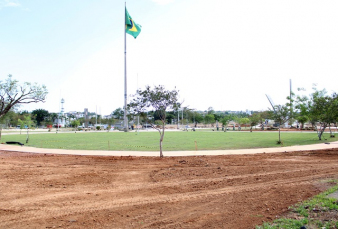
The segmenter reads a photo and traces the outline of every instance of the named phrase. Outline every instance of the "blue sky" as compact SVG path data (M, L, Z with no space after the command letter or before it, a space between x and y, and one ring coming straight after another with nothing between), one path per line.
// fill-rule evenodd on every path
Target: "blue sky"
M138 86L143 89L145 85L164 84L169 90L176 86L180 91L180 98L184 105L204 111L210 106L217 110L256 110L267 109L269 104L264 94L269 94L276 104L285 103L285 98L289 92L289 79L292 79L293 88L304 87L310 90L312 84L317 83L319 88L326 88L329 92L337 91L338 59L338 1L291 1L213 0L207 1L195 0L128 0L127 5L128 11L135 21L142 26L142 31L137 40L127 34L127 56L128 94L134 94ZM60 99L65 98L65 111L83 111L84 107L104 115L123 105L124 83L124 1L110 0L56 0L0 0L0 79L4 79L9 74L20 81L38 82L47 86L49 94L45 103L21 106L21 109L31 110L41 108L56 112L60 110Z

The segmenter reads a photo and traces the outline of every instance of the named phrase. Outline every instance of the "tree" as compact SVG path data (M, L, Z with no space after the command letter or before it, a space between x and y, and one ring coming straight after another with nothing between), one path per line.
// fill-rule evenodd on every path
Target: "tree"
M300 129L303 129L304 128L304 124L310 119L305 115L297 115L296 118L297 122L301 123Z
M167 120L167 124L168 122L169 124L172 123L175 118L174 112L167 112L167 118L166 116Z
M10 127L11 125L13 126L17 126L18 114L12 110L8 112L0 118L0 123L5 123L5 125L6 127Z
M204 118L202 117L204 116L200 113L195 111L193 115L194 123L195 123L195 127L197 127L197 123L202 123Z
M145 90L138 90L134 96L133 100L128 104L128 107L132 113L136 114L142 114L146 113L148 109L154 109L159 115L162 126L159 128L152 124L152 127L158 131L160 135L160 143L159 141L160 149L160 157L164 157L163 156L162 148L165 130L166 118L166 110L173 110L177 109L178 99L178 91L175 89L171 91L165 89L163 85L160 85L153 88L147 85Z
M222 115L220 114L215 113L213 114L214 116L215 121L220 121L222 119Z
M35 103L40 102L44 102L46 96L48 92L44 85L40 86L35 83L34 84L26 82L21 85L17 81L12 79L12 75L8 75L8 78L4 81L0 81L0 118L8 112L14 107L21 104Z
M71 126L75 128L77 128L80 124L79 120L72 120L71 122Z
M33 121L31 119L31 115L29 114L25 114L27 115L24 115L23 120L19 119L18 120L18 124L20 125L20 129L21 129L26 128L27 128L27 132L26 143L28 143L29 139L29 131L28 131L31 126L32 128ZM20 130L20 134L21 134L21 130Z
M226 132L227 128L227 126L232 119L233 118L232 115L225 115L220 121L222 124L223 129L224 127L224 132Z
M240 120L241 116L237 115L235 115L233 119L234 124L233 129L234 130L235 130L236 122L238 124L238 128L239 132L241 129L240 124Z
M317 134L320 141L322 136L324 132L326 127L329 127L330 131L330 136L332 137L334 136L331 131L330 125L331 123L335 123L337 115L337 111L338 107L337 98L336 98L329 96L314 96L312 110L311 108L311 113L314 115L315 119L319 121L320 125L320 129L317 129Z
M213 108L214 107L209 107L207 113L208 114L214 114L215 112Z
M328 96L325 89L319 91L315 86L312 89L315 91L308 96L297 96L297 105L296 107L299 111L300 115L306 116L312 124L317 132L317 135L320 141L323 134L327 126L330 128L331 136L332 138L334 136L331 131L330 124L337 122L338 110L338 101L336 93L335 93L330 96ZM316 122L319 122L319 128L318 130Z
M249 119L250 128L250 132L252 132L253 125L254 126L258 125L258 123L260 123L262 119L262 118L259 113L256 113L252 114L251 117L250 115L248 119Z
M49 118L49 119L52 124L58 119L59 115L56 113L50 113Z
M238 122L239 122L239 128L237 129L241 130L241 125L244 125L250 123L250 122L249 118L245 117L241 118L240 118Z
M106 124L110 126L114 124L115 122L116 121L112 118L103 118L102 120L101 118L101 123L104 124Z
M42 122L46 119L48 118L49 114L50 113L46 110L42 109L35 109L37 110L34 110L33 109L32 114L36 121L38 126L40 126L41 122Z
M261 130L264 130L264 127L265 121L271 118L271 112L269 111L262 111L264 112L260 112L258 113L260 118L259 120L259 124L261 124Z
M112 115L117 119L122 119L124 116L124 110L122 108L118 108L116 109L112 112Z
M205 123L206 124L212 124L212 127L215 122L215 118L213 114L208 114L204 117Z
M277 124L278 122L279 128L279 141L276 143L281 144L282 144L280 132L281 126L282 125L284 124L292 118L292 115L290 110L290 106L286 105L277 105L275 106L274 107L273 114L272 114L274 119Z

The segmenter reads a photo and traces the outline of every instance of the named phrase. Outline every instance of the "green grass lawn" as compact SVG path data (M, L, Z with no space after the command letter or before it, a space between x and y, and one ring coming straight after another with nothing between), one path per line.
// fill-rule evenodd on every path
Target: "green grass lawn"
M24 145L43 148L94 150L108 150L131 151L155 151L159 150L159 132L139 132L139 135L135 132L96 132L76 133L72 132L68 133L29 134L29 143ZM165 151L190 150L195 150L195 141L199 150L220 150L233 149L254 148L277 147L281 146L276 143L278 139L278 131L274 132L231 132L214 131L206 132L205 131L187 132L183 131L179 132L168 132L165 133L163 148ZM282 132L281 137L283 142L283 146L299 145L303 145L321 143L338 140L335 138L330 138L328 133L325 133L322 139L328 139L319 141L316 133L304 133ZM26 133L14 135L3 135L1 139L1 143L8 141L17 141L22 143L26 143Z

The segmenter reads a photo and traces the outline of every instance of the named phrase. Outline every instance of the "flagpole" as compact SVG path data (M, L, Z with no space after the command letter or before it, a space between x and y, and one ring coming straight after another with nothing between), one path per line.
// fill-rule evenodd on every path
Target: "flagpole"
M126 59L126 21L124 23L124 131L127 132L128 130L128 126L127 109L127 76ZM125 10L126 8L126 1L125 3ZM126 20L126 18L124 19Z

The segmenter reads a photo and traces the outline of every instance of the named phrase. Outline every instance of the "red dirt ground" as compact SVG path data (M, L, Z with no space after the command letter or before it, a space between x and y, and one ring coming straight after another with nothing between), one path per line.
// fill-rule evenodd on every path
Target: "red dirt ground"
M0 228L246 228L253 228L264 221L271 221L288 211L288 206L311 197L326 189L328 184L325 180L338 178L338 149L329 150L268 154L225 156L208 156L159 158L153 157L121 157L83 156L17 153L0 151Z

